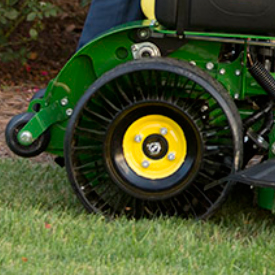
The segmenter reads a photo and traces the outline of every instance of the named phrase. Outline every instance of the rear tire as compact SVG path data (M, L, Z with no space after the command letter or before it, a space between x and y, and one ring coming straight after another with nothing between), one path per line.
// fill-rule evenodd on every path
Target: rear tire
M88 210L112 216L123 215L136 218L156 216L177 215L184 217L205 218L211 215L224 200L230 189L231 183L222 184L204 192L204 186L238 170L242 161L243 141L241 120L233 100L219 83L203 71L185 62L161 58L128 62L119 66L104 75L93 84L79 101L67 129L65 145L65 160L68 176L77 195Z

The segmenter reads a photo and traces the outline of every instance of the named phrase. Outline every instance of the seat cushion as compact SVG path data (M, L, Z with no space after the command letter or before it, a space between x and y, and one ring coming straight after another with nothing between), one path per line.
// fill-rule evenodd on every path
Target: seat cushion
M156 0L156 17L159 22L168 28L176 30L179 24L184 24L184 29L192 31L205 31L214 32L212 31L267 35L275 35L275 0L215 0ZM178 9L181 5L181 10Z

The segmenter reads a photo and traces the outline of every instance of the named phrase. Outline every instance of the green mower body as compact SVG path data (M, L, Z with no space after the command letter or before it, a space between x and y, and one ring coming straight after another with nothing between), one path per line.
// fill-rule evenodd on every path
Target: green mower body
M182 34L163 27L157 22L147 20L128 24L111 30L91 42L74 55L55 78L49 84L43 97L32 101L24 117L17 117L8 125L6 133L7 143L15 153L24 157L33 156L45 151L65 159L68 175L78 196L88 210L115 215L122 214L138 217L159 214L191 216L202 218L209 216L222 202L234 183L241 182L257 187L259 206L272 210L274 204L273 173L271 165L261 178L259 171L255 176L245 172L256 155L259 165L271 161L275 153L275 135L272 94L250 69L257 60L271 77L275 78L274 50L275 38L265 35L186 31ZM160 132L151 130L163 120ZM169 126L173 132L169 139Z

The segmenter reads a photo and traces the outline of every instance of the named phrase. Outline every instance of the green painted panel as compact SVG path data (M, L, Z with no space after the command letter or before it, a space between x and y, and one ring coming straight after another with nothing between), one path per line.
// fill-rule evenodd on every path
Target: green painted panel
M66 114L68 109L74 109L81 96L85 93L92 83L105 73L119 65L133 59L131 49L132 45L135 43L133 37L136 29L145 28L150 28L153 33L174 35L175 33L157 27L148 20L131 23L113 29L92 41L73 56L64 67L53 81L49 85L45 97L30 104L28 111L32 113L32 105L38 103L41 105L41 109L31 121L23 128L19 134L26 130L31 132L35 138L42 134L46 129L50 127L52 137L49 146L47 150L58 155L63 155L63 144L66 128L70 115ZM169 57L188 61L205 70L225 87L232 96L241 100L246 96L264 94L266 93L259 86L247 71L246 66L242 66L246 63L245 45L244 52L233 62L221 62L219 58L223 44L222 41L212 42L208 41L194 40L190 38L184 46L169 55ZM201 36L202 39L210 36L220 38L230 37L247 39L252 38L264 39L264 37L239 35L188 32L185 34L192 35ZM207 69L207 65L210 61L214 66L211 70ZM61 103L64 98L69 102L65 106ZM240 70L240 74L235 73Z

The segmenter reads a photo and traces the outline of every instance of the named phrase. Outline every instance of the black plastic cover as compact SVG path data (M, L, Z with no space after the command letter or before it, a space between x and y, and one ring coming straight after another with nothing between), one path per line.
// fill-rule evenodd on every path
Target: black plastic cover
M240 33L270 35L275 35L275 0L156 0L156 16L158 21L163 25L171 29L177 30L178 25L184 23L185 30L196 31L207 31L211 32L215 31L222 32ZM182 11L178 12L179 4L185 7Z
M165 26L169 28L176 29L177 21L178 4L178 0L171 0L165 1L161 0L157 0L156 3L156 14L157 20Z

